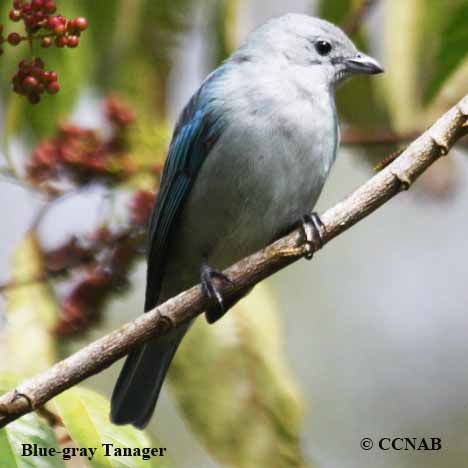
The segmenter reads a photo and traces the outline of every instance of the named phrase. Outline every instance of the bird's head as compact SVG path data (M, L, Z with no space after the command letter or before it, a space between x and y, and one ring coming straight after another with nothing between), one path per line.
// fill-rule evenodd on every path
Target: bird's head
M359 51L346 34L333 24L321 19L299 14L289 14L269 21L250 35L244 45L234 56L241 60L263 60L284 62L301 67L313 67L330 85L337 85L350 76L358 74L378 74L384 71L381 65L373 58Z

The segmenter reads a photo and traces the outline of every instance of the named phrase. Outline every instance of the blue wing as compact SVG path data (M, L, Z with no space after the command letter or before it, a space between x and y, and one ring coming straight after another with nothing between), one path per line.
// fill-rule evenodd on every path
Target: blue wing
M209 152L220 136L223 127L221 116L215 110L214 99L210 99L210 94L206 89L218 73L214 73L209 77L196 95L191 100L184 110L175 130L163 172L160 189L151 215L148 236L148 250L147 257L148 263L145 308L145 312L152 309L157 303L162 281L171 232L188 196L199 171Z

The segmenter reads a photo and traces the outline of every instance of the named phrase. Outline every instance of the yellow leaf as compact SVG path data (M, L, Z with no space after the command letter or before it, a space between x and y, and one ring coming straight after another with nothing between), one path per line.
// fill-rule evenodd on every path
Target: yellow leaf
M49 286L40 279L44 274L44 266L38 242L34 234L30 233L20 244L13 255L12 266L12 280L16 285L8 290L6 306L7 315L6 336L6 345L9 355L8 363L9 369L21 375L32 375L50 366L55 360L56 352L54 339L50 332L56 321L59 311L55 297Z
M197 320L185 339L169 372L171 385L184 416L194 431L214 457L227 466L242 468L265 466L272 467L296 467L304 465L299 446L299 434L303 411L303 403L285 360L278 311L266 285L261 284L214 326L209 326L201 319Z
M71 437L78 447L85 448L93 447L97 449L89 464L93 468L111 468L168 467L166 451L163 457L151 457L143 459L143 455L138 456L135 451L154 447L158 448L161 446L152 444L145 433L130 426L119 426L111 424L109 420L110 406L108 401L96 392L79 387L74 387L54 398L53 403ZM117 449L131 449L135 456L121 456L113 450ZM102 444L113 444L107 446L108 453L106 453L106 446Z

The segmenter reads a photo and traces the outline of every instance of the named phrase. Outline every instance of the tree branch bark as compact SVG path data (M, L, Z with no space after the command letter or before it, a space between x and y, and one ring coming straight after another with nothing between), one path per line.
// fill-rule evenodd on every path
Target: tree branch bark
M174 328L200 314L209 303L197 285L89 345L40 374L24 382L0 398L0 428L25 414L39 408L56 395L106 368L125 355L134 347L151 339L164 335ZM440 157L447 154L449 150L460 138L468 133L468 94L426 132L411 144L399 158L359 188L346 199L324 213L322 219L325 228L324 243L328 242L374 211L401 191L409 189L413 182L433 163ZM296 230L262 250L240 261L225 272L234 283L221 288L225 298L240 296L259 282L301 258L306 249L301 231Z

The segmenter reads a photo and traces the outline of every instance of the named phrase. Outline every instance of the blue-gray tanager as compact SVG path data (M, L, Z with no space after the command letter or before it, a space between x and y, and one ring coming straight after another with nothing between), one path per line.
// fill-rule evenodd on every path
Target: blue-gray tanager
M185 108L176 127L163 173L160 190L152 212L148 235L146 311L201 281L205 293L219 302L219 308L206 313L208 321L214 323L232 304L224 304L214 280L227 280L220 271L271 242L294 227L315 205L336 156L339 139L339 129L334 99L335 87L347 77L357 74L375 74L383 71L376 60L358 51L351 41L340 29L325 21L304 15L290 14L270 21L251 34L237 51L207 78ZM132 424L143 429L152 416L166 372L181 340L189 328L189 323L168 335L139 347L129 353L113 393L111 419L118 424ZM308 239L315 234L310 227L321 228L316 216L303 227Z

